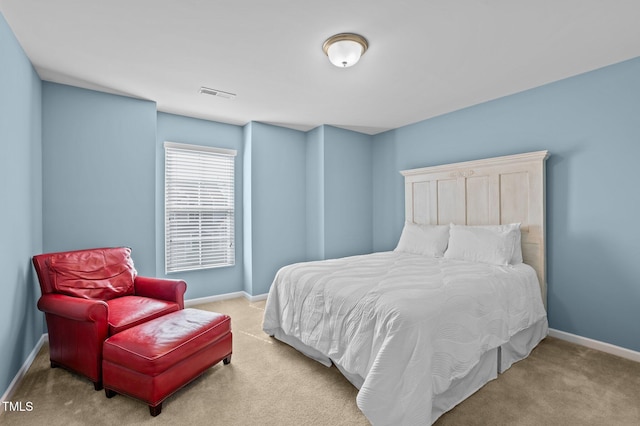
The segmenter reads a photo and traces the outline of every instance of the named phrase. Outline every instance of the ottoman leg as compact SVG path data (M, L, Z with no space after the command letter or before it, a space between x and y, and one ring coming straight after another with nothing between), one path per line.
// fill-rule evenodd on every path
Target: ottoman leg
M154 417L155 417L161 413L162 407L162 403L161 403L156 406L149 406L150 415Z
M114 391L110 389L105 388L105 393L107 398L112 398L117 395L117 392Z
M226 365L230 364L231 360L231 353L230 355L224 358L223 360L223 364Z

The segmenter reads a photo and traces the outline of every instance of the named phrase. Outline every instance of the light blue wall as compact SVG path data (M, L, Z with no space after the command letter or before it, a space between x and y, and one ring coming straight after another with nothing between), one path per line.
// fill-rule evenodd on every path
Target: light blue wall
M372 136L328 126L321 126L306 133L260 123L252 122L245 127L245 183L244 187L245 211L244 229L245 235L245 284L252 296L267 293L275 274L280 267L293 262L331 258L372 252L372 186L371 182Z
M108 246L129 246L139 275L152 275L156 272L155 258L155 180L156 108L155 103L58 84L43 82L43 170L44 248L46 252Z
M318 127L307 133L307 155L306 160L307 176L307 256L309 260L327 259L372 252L372 141L371 136L326 125Z
M325 258L335 258L372 252L372 190L372 137L367 135L330 126L324 126L324 202Z
M396 245L403 223L403 185L398 170L545 149L552 155L547 163L547 215L548 305L551 328L640 351L640 242L636 225L640 202L637 165L640 154L640 57L592 72L374 136L373 162L374 166L374 250L389 250Z
M245 183L244 188L245 210L250 209L245 224L245 232L250 240L245 247L245 262L251 257L251 271L247 270L254 295L267 293L277 270L286 264L306 260L306 170L306 152L305 133L256 122L251 122L245 131L250 133L250 143L245 145L245 155L251 155L250 165L244 164Z
M0 396L4 393L43 333L44 326L43 317L36 307L40 291L31 263L31 256L42 252L42 173L41 124L41 82L6 22L0 13L0 198L3 206L0 210L0 269L2 273L0 305Z
M184 279L187 283L186 299L190 299L235 292L243 290L243 216L243 199L242 195L243 177L243 129L237 126L164 113L158 113L157 124L157 137L155 153L156 162L155 183L156 203L155 207L156 227L156 276L164 276L164 150L163 143L167 141L237 150L237 155L235 161L235 205L236 209L235 220L235 266L210 269L199 271L191 271L165 275L169 278L177 278Z

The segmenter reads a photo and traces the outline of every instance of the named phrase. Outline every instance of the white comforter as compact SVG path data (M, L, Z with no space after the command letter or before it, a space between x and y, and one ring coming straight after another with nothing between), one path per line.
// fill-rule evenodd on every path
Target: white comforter
M435 259L405 253L383 252L339 259L295 264L284 267L277 274L268 296L263 325L264 331L290 343L298 341L313 349L307 353L322 362L334 362L359 389L357 405L373 425L424 425L432 422L432 397L446 391L455 378L463 377L476 365L483 353L508 341L510 337L546 317L534 269L524 264L505 267L443 259Z

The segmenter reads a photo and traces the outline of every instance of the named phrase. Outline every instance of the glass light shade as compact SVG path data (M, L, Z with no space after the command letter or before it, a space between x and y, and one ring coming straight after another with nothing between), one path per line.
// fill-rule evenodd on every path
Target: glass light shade
M360 43L350 40L339 40L330 45L327 51L328 58L332 64L338 67L349 67L355 65L359 60L363 52L363 47Z

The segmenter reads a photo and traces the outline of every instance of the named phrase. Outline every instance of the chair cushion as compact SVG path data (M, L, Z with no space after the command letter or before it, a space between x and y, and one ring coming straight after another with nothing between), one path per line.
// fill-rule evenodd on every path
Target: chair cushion
M107 300L122 296L134 294L134 279L137 273L134 267L131 257L131 249L125 247L115 248L93 249L53 254L47 261L51 281L56 292L75 297L88 299Z
M109 335L113 335L140 324L167 314L173 312L180 310L180 306L176 303L152 298L136 296L125 296L106 301L108 308Z
M126 330L107 339L104 344L103 359L111 363L125 366L129 369L150 376L155 376L165 371L179 362L184 360L201 350L211 345L231 332L231 320L228 315L188 308Z

